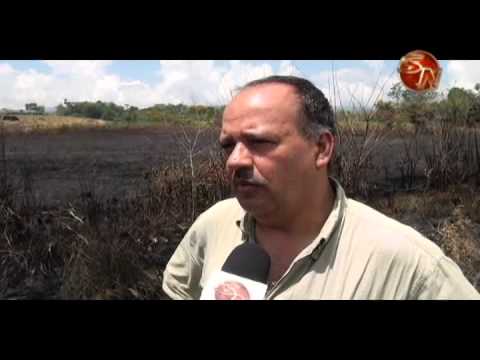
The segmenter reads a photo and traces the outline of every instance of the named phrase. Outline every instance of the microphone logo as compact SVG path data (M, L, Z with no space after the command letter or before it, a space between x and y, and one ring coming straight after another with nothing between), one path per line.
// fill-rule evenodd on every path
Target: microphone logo
M250 296L249 292L246 287L242 284L236 281L226 281L221 284L215 288L215 300L250 300Z

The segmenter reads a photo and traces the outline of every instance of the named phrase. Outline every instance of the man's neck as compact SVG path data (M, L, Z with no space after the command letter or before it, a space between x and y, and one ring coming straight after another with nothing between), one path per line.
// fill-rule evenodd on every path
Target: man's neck
M335 201L335 193L328 179L326 179L327 185L322 186L318 189L310 194L309 200L301 204L301 208L295 209L289 213L284 213L276 217L275 221L266 221L256 218L256 222L257 234L264 234L263 238L258 241L264 241L266 246L270 239L276 242L276 246L282 247L281 243L285 243L286 247L304 248L318 235L331 212ZM323 193L320 189L324 189Z
M330 184L322 188L327 190L322 194L313 192L311 198L317 198L313 204L306 203L302 209L288 218L283 220L283 223L277 224L265 223L260 220L256 220L255 232L256 240L267 252L271 259L271 266L269 274L269 281L274 282L278 281L291 265L295 258L307 247L311 244L321 231L333 208L335 198L335 194Z

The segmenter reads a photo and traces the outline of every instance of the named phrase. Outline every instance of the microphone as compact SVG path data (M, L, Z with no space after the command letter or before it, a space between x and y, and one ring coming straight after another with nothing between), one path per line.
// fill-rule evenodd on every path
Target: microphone
M270 267L270 258L266 251L255 243L245 243L236 247L228 257L220 271L214 273L208 281L201 295L200 300L263 300L267 289L267 284Z

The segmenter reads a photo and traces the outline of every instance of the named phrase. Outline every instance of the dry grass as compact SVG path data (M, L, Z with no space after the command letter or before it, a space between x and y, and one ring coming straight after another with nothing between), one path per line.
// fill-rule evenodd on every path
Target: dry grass
M142 121L131 122L123 121L107 121L98 119L67 116L45 115L39 116L35 115L18 115L19 121L0 121L0 124L3 125L3 130L7 133L51 133L53 134L68 131L93 130L106 130L157 129L162 129L162 131L179 132L179 125L162 122ZM187 129L211 129L210 125L203 123L198 123L184 127Z
M0 205L0 298L19 299L34 298L89 299L161 299L166 298L161 288L163 268L174 250L191 223L192 210L196 210L194 216L228 195L229 187L220 174L222 168L214 157L196 162L198 179L191 179L189 165L177 163L146 175L142 186L145 190L130 198L112 199L101 198L95 191L81 193L76 200L57 208L45 208L41 206L24 206L24 202L14 203L11 198L15 189L6 194Z
M95 193L81 193L78 200L63 207L54 209L16 207L7 199L0 205L0 229L3 233L0 243L0 297L9 298L113 299L159 299L166 298L161 289L162 271L173 251L191 223L192 199L194 193L196 215L229 195L229 187L223 173L222 158L211 158L197 162L195 188L193 192L189 164L175 163L168 167L153 171L145 176L148 186L146 191L132 199L99 199ZM369 201L370 205L403 222L412 226L441 246L448 256L458 263L468 278L480 289L478 280L480 265L480 204L472 201L476 195L475 187L460 185L442 192L432 191L421 193L395 194Z
M438 243L449 257L458 264L461 264L461 268L468 279L478 288L480 284L478 281L480 274L479 270L480 264L480 233L479 228L480 224L473 222L470 217L466 216L464 207L460 205L453 210L451 217L442 221L437 228L438 235L437 240Z
M430 191L422 193L394 194L387 198L380 198L371 201L371 205L390 216L413 227L440 246L447 256L451 257L461 268L465 275L476 287L480 292L480 202L478 198L477 191L474 186L464 184L452 186L444 191Z
M101 128L106 127L108 123L106 121L94 119L74 117L49 115L18 115L19 121L4 121L3 123L7 132L25 132L50 131L55 131L68 129L95 128Z

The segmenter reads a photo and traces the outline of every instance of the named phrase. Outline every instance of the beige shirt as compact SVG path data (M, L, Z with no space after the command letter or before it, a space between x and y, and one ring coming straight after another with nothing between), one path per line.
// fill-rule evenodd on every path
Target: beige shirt
M346 198L344 191L336 180L330 179L336 194L334 207L322 229L314 241L299 254L279 281L269 287L264 299L304 299L308 300L327 299L480 299L480 295L464 276L459 267L443 253L439 247L412 228L384 215L360 202ZM200 215L184 237L166 267L163 279L163 290L173 299L199 299L204 285L213 272L219 271L233 249L245 241L255 241L255 219L242 209L235 197L218 203Z

